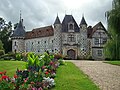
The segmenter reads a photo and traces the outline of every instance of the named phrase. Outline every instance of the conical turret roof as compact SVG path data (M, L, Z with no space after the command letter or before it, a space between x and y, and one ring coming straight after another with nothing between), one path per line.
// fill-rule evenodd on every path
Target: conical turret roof
M56 21L55 19L54 25L57 24L61 24L60 20L57 14Z
M86 21L85 20L84 15L81 20L80 25L87 25Z
M18 24L16 29L14 31L12 37L24 37L25 35L25 29L23 25L23 19L20 18L20 20Z

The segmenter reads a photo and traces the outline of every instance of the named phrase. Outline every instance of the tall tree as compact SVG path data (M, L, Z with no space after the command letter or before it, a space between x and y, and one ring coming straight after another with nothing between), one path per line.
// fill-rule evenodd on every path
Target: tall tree
M106 53L107 58L114 59L120 59L120 0L113 0L112 5L112 10L106 12L106 15L108 23L108 32L109 32L111 37L107 43L106 46L105 51L105 55Z
M12 23L10 22L7 23L4 19L0 17L0 40L1 40L3 44L3 48L4 48L6 53L12 51L12 44L10 38L10 37L12 30Z
M0 41L0 50L1 50L5 49L3 48L3 44L1 40Z

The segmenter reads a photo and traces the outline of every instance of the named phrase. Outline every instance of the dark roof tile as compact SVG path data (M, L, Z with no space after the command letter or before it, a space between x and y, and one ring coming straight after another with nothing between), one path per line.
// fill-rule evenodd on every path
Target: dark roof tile
M87 25L86 21L85 20L84 15L81 20L80 25Z
M74 23L74 28L75 32L80 32L80 30L75 20L72 15L65 15L65 16L62 23L62 32L68 32L68 23L70 22Z
M54 24L54 25L57 24L61 24L59 17L57 16L55 21Z
M17 26L17 27L13 32L12 37L24 37L25 35L25 30L23 24L23 20L20 20Z

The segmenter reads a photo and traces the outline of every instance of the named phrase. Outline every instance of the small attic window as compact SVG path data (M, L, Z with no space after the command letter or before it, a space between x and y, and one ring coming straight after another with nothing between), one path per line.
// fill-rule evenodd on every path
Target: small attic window
M70 24L69 27L70 30L73 30L73 24Z
M74 32L74 23L68 23L68 31L70 32Z

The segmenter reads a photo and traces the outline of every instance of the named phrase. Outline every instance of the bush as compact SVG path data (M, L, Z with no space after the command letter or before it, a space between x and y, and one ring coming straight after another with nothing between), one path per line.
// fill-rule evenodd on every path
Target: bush
M0 50L0 56L5 54L4 50Z
M2 55L1 54L0 59L7 60L15 59L15 53L9 53L7 54Z
M56 59L62 59L63 57L63 55L61 54L55 54L54 57Z
M90 55L88 55L87 58L89 60L93 60L92 56Z

